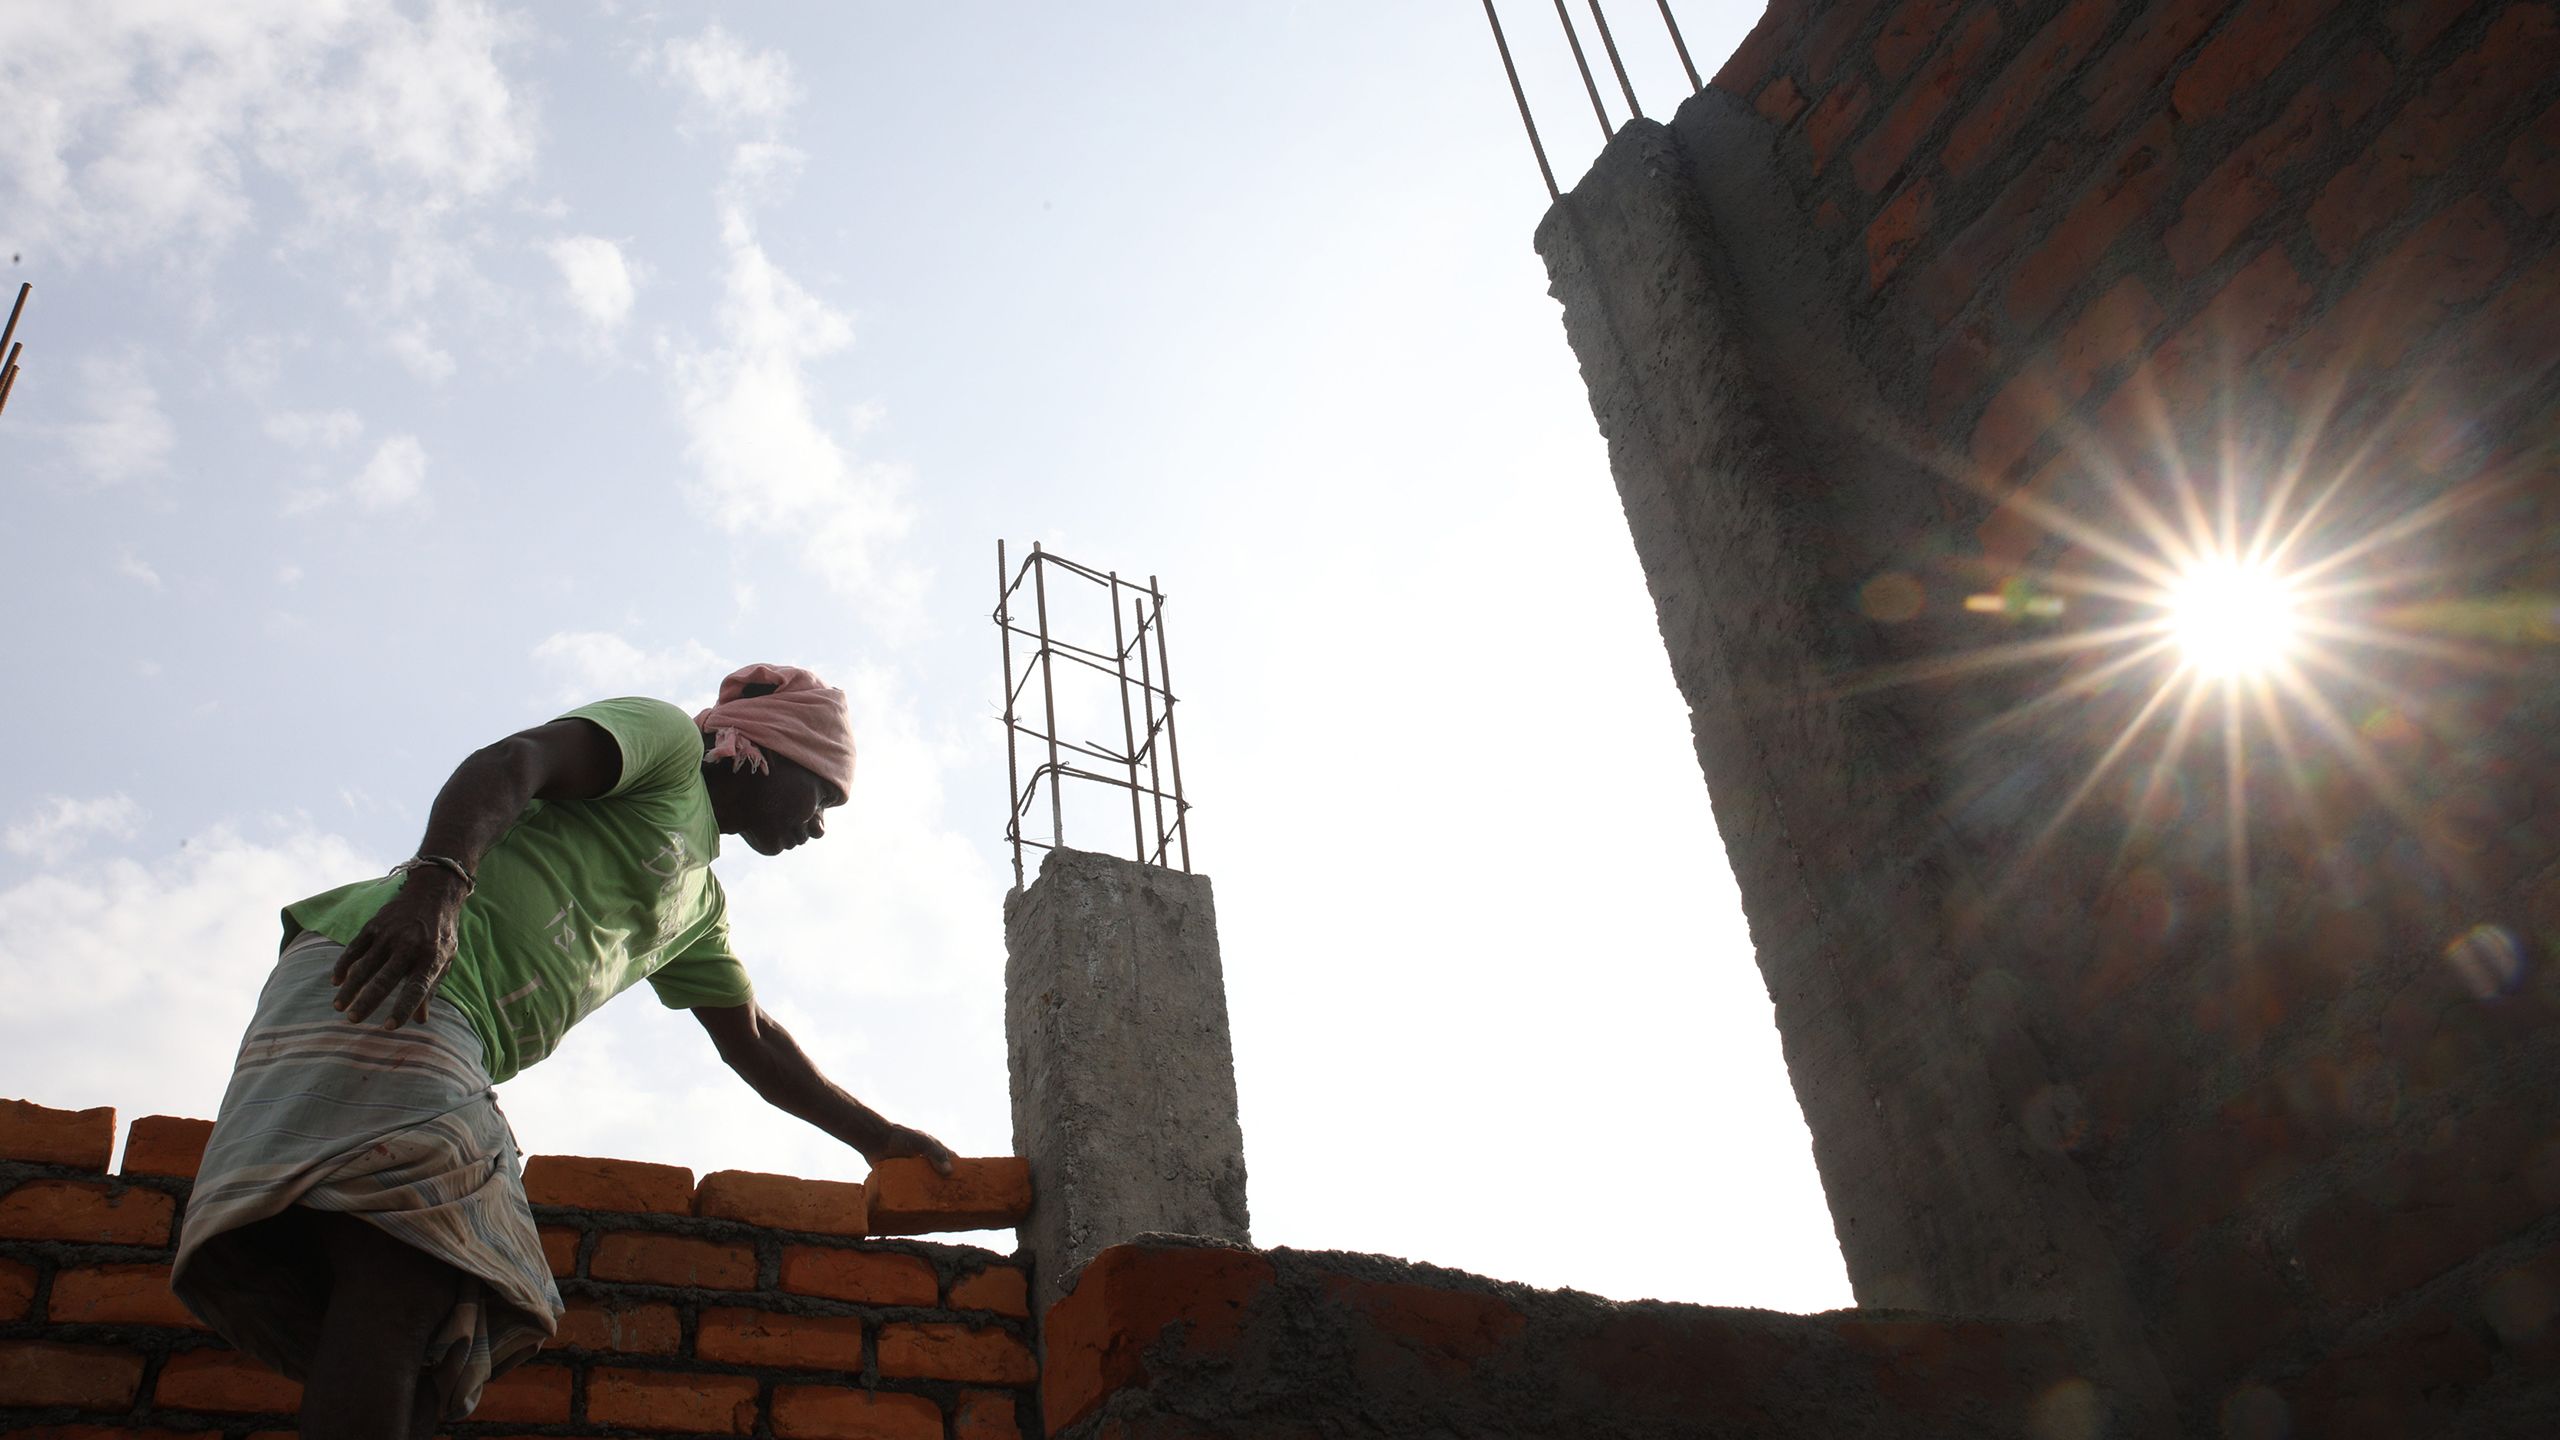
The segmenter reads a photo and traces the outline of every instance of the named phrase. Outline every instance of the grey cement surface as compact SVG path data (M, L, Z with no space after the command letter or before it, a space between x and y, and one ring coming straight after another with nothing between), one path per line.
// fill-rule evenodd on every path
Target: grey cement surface
M1150 1231L1250 1243L1245 1161L1210 879L1089 852L1052 850L1029 888L1010 893L1006 905L1006 1018L1015 1149L1031 1167L1034 1204L1021 1236L1032 1257L1034 1314L1044 1314L1069 1278L1098 1250Z
M1549 1291L1388 1256L1281 1248L1258 1252L1273 1268L1271 1287L1247 1301L1235 1337L1195 1351L1180 1333L1127 1337L1146 1348L1145 1377L1060 1433L1061 1439L1219 1436L1231 1440L1421 1437L1749 1440L1820 1436L1827 1440L2049 1440L2079 1431L2051 1428L2039 1398L2083 1375L2087 1360L2067 1325L1953 1320L1908 1312L1838 1311L1815 1315L1606 1298L1571 1290ZM1146 1237L1147 1245L1179 1245L1181 1237Z
M1594 408L1678 684L1690 707L1702 771L1734 870L1855 1293L1864 1305L2075 1323L2101 1339L2098 1377L2128 1433L2159 1433L2168 1412L2165 1386L2088 1185L2069 1158L2032 1144L2019 1119L2053 1070L2019 1015L1975 1003L1975 957L1948 922L1977 887L1947 842L1926 735L1888 694L1848 692L1836 681L1877 661L1854 604L1857 582L1934 504L1939 486L1916 464L1841 341L1847 322L1795 203L1773 172L1766 124L1730 97L1708 90L1685 104L1672 127L1633 121L1540 225L1537 240Z

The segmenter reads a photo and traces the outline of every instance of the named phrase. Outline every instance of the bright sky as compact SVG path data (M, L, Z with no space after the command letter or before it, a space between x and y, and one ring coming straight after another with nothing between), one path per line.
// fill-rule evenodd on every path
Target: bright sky
M0 428L0 594L19 621L7 694L27 742L0 789L0 1097L209 1116L275 941L278 905L405 857L440 781L471 747L586 699L635 691L698 707L734 663L807 663L854 694L862 761L854 802L823 843L772 861L734 845L719 866L762 999L850 1089L971 1154L1010 1152L1001 1008L1004 776L992 610L997 537L1164 582L1199 865L1216 883L1258 1243L1394 1253L1539 1285L1791 1310L1850 1298L1687 729L1581 384L1530 236L1546 202L1477 3L520 7L343 0L188 6L68 1L0 7L0 251L35 285L24 372ZM861 1157L754 1101L684 1017L637 991L502 1093L526 1149L858 1179ZM1548 7L1509 0L1504 10L1562 180L1579 175L1599 140ZM1619 0L1611 17L1653 114L1686 92L1653 6ZM1757 9L1695 1L1676 7L1701 70L1713 71Z

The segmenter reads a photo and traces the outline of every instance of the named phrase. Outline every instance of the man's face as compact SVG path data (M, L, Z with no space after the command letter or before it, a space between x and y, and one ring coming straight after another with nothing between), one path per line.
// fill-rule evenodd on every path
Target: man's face
M843 802L828 783L795 762L768 752L769 770L765 774L741 777L747 782L739 786L741 804L733 817L735 833L759 854L774 855L824 835L824 812Z

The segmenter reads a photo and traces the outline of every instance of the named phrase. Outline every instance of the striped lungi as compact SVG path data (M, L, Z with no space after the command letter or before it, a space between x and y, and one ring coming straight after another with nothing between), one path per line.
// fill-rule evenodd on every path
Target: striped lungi
M428 1020L386 1032L379 1020L357 1025L333 1008L330 975L343 946L307 932L284 948L246 1033L187 1207L171 1284L181 1301L236 1347L301 1380L317 1343L329 1293L328 1267L317 1253L292 1253L255 1225L294 1206L353 1214L473 1280L419 1364L434 1380L447 1420L468 1415L487 1380L529 1355L555 1331L562 1306L523 1190L517 1146L492 1092L477 1034L454 1006L433 1001Z

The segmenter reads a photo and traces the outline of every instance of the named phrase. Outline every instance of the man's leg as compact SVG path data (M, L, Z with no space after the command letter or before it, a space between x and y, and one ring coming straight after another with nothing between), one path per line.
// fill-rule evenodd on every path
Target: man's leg
M451 1267L349 1214L306 1211L311 1229L332 1270L332 1286L322 1334L305 1387L300 1432L304 1440L420 1440L441 1421L425 1366L426 1348L462 1293L465 1277Z

